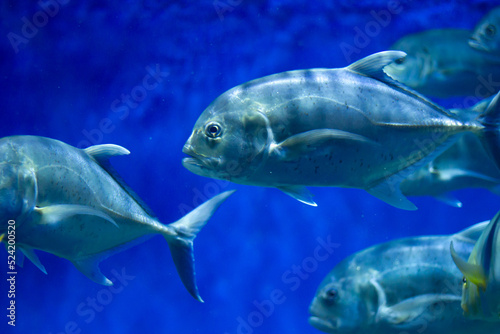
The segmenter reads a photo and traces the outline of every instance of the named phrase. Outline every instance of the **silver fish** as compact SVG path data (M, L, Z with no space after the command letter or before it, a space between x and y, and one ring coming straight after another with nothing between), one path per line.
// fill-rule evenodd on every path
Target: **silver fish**
M454 235L413 237L391 241L365 249L342 260L327 276L320 285L309 309L310 313L309 323L318 329L328 333L389 334L414 333L438 334L447 333L463 334L476 333L499 333L498 325L489 322L466 319L460 309L462 275L455 266L449 254L449 245L452 240L460 256L470 252L487 223L481 223Z
M494 55L500 56L500 6L493 9L488 13L484 16L476 26L469 40L469 44L471 47L481 51L485 51Z
M432 196L452 206L461 207L462 203L451 194L452 191L467 188L485 188L500 196L500 172L483 147L477 137L472 134L468 133L461 136L458 141L428 164L401 182L401 191L406 196ZM500 92L495 96L484 100L478 103L470 109L450 110L463 116L473 119L490 107L495 108L491 103L496 104L500 103Z
M477 241L471 252L467 262L463 258L468 255L457 252L455 243L452 241L450 247L453 260L464 276L464 280L461 305L465 316L472 319L477 319L500 322L500 258L496 256L500 255L500 211L488 224Z
M383 70L394 79L410 87L427 96L443 97L462 96L487 97L497 92L500 88L500 57L496 57L469 47L468 42L471 31L454 29L436 29L408 35L402 38L392 45L391 49L407 52L407 57L388 66Z
M1 219L0 234L7 234L8 220L15 220L17 260L22 264L22 254L29 258L42 272L46 271L33 249L45 251L69 260L86 276L99 284L112 285L111 281L102 274L99 268L99 261L140 241L145 237L160 233L167 240L178 272L183 283L193 297L202 302L195 281L193 249L193 239L218 207L232 192L225 192L214 197L171 225L163 225L113 170L108 161L109 157L130 154L125 148L115 145L98 145L81 150L54 139L31 136L15 136L0 139L0 214Z
M459 133L472 132L480 136L487 133L491 152L499 152L496 147L496 119L500 110L489 108L475 120L463 120L447 110L441 108L417 93L387 77L382 70L385 66L404 57L405 53L397 51L386 51L369 56L345 68L300 70L281 73L254 80L229 90L217 98L201 115L183 149L190 157L183 159L183 165L193 173L209 177L228 180L242 184L275 187L305 204L316 205L305 186L331 186L364 189L378 198L398 208L412 210L417 208L400 192L399 183L443 151Z

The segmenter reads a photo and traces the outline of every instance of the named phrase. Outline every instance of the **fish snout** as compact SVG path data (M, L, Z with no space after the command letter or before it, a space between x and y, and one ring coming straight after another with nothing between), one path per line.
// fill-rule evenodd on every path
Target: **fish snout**
M192 156L196 154L193 147L190 142L190 140L188 140L183 147L182 152L185 154Z

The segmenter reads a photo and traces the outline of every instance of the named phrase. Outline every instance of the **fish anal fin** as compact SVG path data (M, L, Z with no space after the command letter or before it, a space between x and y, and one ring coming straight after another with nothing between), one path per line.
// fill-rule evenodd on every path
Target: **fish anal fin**
M306 187L302 186L278 186L277 189L281 190L281 191L295 199L305 204L312 206L317 206L317 205L312 198L313 196Z
M461 204L463 203L451 194L449 193L442 193L444 194L435 195L434 197L438 200L450 206L458 208L461 208L463 204Z
M397 208L405 210L417 210L416 206L404 196L400 189L400 183L401 178L397 174L388 178L382 182L375 186L366 190L370 194L391 205Z
M112 286L113 282L103 275L100 270L99 264L102 259L101 257L90 257L85 259L72 261L76 268L86 276L93 281L99 284L108 286Z

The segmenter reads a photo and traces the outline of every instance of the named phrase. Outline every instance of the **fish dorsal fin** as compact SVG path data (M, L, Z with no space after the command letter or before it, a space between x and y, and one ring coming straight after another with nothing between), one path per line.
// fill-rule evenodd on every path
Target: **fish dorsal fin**
M425 97L419 93L399 82L391 78L388 74L383 71L384 67L397 60L406 57L406 53L402 51L392 51L384 51L376 53L359 60L352 64L346 67L346 69L364 76L371 77L388 85L395 89L420 100L435 109L439 110L449 117L456 118L457 116L449 111L430 101Z
M349 70L365 76L375 78L381 81L386 82L386 80L392 84L394 80L390 79L390 78L383 70L384 67L395 61L406 57L407 53L400 51L383 51L371 55L361 59L346 67Z
M110 144L105 144L101 145L97 145L91 146L83 150L90 156L99 161L103 159L108 159L113 156L125 155L129 155L130 151L123 147L118 145Z
M139 197L123 179L114 168L109 161L110 157L130 154L130 151L118 145L110 144L106 144L102 145L96 145L87 148L83 150L91 157L114 179L135 201L147 214L156 219L156 216L146 203Z
M459 232L454 235L455 238L466 240L466 241L475 243L477 241L487 225L489 224L489 220L484 222L478 223Z

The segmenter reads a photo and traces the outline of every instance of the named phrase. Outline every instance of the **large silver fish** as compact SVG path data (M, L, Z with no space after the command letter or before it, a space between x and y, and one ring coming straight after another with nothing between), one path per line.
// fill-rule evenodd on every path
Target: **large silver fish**
M481 20L476 26L470 38L469 43L470 46L478 50L487 52L494 55L500 56L500 6L491 10L488 14L484 16Z
M321 283L311 304L309 323L318 329L328 333L387 334L416 333L436 334L449 333L459 334L482 333L500 333L498 325L489 322L465 319L460 308L462 275L455 266L449 254L449 245L452 240L459 255L468 254L487 223L480 223L457 234L441 236L423 236L396 240L374 246L352 255L341 261L327 276Z
M461 207L462 203L451 194L452 191L467 188L485 188L500 195L500 172L483 147L477 137L472 134L468 133L463 135L449 148L428 164L401 182L401 191L406 196L432 196L452 206ZM462 116L473 119L485 111L488 106L495 108L494 104L500 103L500 93L492 97L484 100L469 109L449 110Z
M496 321L499 328L500 314L500 211L488 224L477 241L471 252L467 262L463 258L468 254L461 254L456 250L456 246L454 242L451 243L451 253L455 263L465 277L463 286L462 301L461 305L465 316L469 318Z
M98 266L100 261L112 254L134 244L138 238L160 234L167 240L180 277L187 289L194 298L201 301L195 281L193 249L193 239L218 207L232 192L227 192L217 195L179 220L169 225L162 225L142 201L126 186L108 163L109 157L130 154L125 148L115 145L98 145L81 150L56 140L31 135L0 138L0 234L8 233L8 220L15 220L16 253L17 259L22 264L22 254L26 255L42 272L47 273L33 249L45 251L70 260L82 273L99 284L112 285L111 281L102 274ZM9 239L4 236L4 243Z
M450 112L441 108L415 92L387 77L382 70L385 66L404 57L405 53L397 51L386 51L369 56L345 68L301 70L281 73L254 80L229 90L217 98L201 115L183 149L191 157L183 159L183 165L192 172L204 176L228 180L242 184L275 187L306 204L316 205L305 186L330 186L365 189L371 194L396 207L410 210L417 209L400 191L399 186L402 180L430 161L453 141L456 135L469 131L481 136L488 134L488 142L492 144L491 152L496 152L497 118L500 110L489 108L475 120L464 120Z
M471 31L454 29L436 29L408 35L402 38L392 45L391 49L407 52L407 57L386 67L385 72L394 79L410 87L427 96L443 97L460 96L487 97L500 90L500 58L471 48L468 44Z

